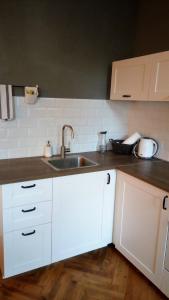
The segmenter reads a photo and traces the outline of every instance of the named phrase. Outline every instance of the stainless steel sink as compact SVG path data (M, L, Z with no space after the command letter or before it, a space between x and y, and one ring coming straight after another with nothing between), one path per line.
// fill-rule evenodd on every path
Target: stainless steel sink
M54 157L49 159L45 159L43 158L42 160L49 165L55 169L58 170L74 169L88 167L96 166L98 164L93 161L85 157L79 155L75 156L75 155L73 156L68 156L65 158Z

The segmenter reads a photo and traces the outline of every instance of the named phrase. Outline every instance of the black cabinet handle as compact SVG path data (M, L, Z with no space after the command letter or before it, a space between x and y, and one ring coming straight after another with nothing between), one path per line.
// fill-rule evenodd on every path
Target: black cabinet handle
M125 94L121 96L125 98L130 98L132 96L130 95Z
M22 231L22 236L27 236L35 234L36 231L34 229L33 231L28 233L23 233Z
M21 186L21 188L26 189L28 188L32 188L36 186L36 184L32 184L34 185L25 186Z
M36 210L36 207L34 207L34 208L26 210L22 209L23 214L24 213L31 212Z
M167 210L166 203L166 199L168 199L168 198L167 194L163 199L163 209L166 210Z
M111 178L110 174L108 172L107 174L107 184L110 184Z

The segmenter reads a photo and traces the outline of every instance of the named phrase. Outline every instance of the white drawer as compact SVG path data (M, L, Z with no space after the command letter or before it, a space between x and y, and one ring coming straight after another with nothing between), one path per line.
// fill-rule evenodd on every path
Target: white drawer
M52 200L52 179L44 179L40 180L29 181L23 182L4 185L2 186L2 190L3 208L7 208L11 207L20 206L24 204L28 204L38 202Z
M4 278L43 266L51 263L51 223L27 228L17 231L9 232L4 235L4 265L3 276Z
M45 201L43 202L26 204L26 205L14 207L12 208L4 209L3 214L3 228L4 232L12 231L31 226L47 223L51 222L51 217L52 201Z

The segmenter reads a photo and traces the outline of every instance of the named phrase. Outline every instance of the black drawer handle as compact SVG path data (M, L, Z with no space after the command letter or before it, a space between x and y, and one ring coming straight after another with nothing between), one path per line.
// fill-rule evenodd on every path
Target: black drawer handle
M28 233L23 233L22 231L22 236L27 236L35 234L36 231L34 229L33 231Z
M36 210L36 207L34 207L34 208L26 210L22 209L23 214L24 213L31 212Z
M25 186L21 186L21 188L26 189L28 188L32 188L36 186L36 184L32 184L34 185Z
M166 210L167 210L166 203L166 199L168 199L168 198L167 194L163 199L163 209Z
M132 96L130 95L125 94L121 96L125 98L130 98Z
M108 172L107 174L107 184L110 184L111 178L110 174Z

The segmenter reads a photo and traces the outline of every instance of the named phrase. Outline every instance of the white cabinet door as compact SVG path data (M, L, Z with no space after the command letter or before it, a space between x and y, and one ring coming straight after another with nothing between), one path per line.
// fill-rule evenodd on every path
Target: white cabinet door
M161 221L161 216L164 192L142 181L120 172L119 171L117 179L117 188L115 210L116 208L115 227L115 244L117 249L151 280L157 285L159 286L159 277L160 273L158 256L159 258L159 250L161 247L162 241L160 241L160 236L162 236L163 228Z
M105 180L104 191L103 215L102 228L102 239L105 243L105 245L113 242L114 243L113 229L114 221L114 207L115 193L116 175L116 171L114 170L109 170L104 172L104 182Z
M169 223L168 223L167 238L166 246L165 253L164 266L165 270L169 273Z
M169 296L169 198L167 195L166 198L166 202L165 204L166 208L162 213L162 229L163 227L162 233L160 238L161 244L159 248L159 267L161 272L160 277L160 286L161 290L165 293L168 298Z
M4 270L2 270L4 278L11 276L46 265L51 264L51 224L45 224L43 225L35 226L16 231L14 231L4 234Z
M108 243L112 241L112 230L114 191L115 178L113 173L111 186L112 188L112 196L111 198L112 202L109 208L110 198L109 183L107 186L107 172L94 172L96 173L91 173L75 175L57 178L53 179L53 205L52 228L52 262L57 261L105 246ZM109 219L103 222L104 217ZM111 212L107 212L108 208ZM107 201L106 198L106 193L107 195Z
M149 96L149 100L155 101L153 100L160 101L169 101L169 51L165 51L167 52L163 52L152 55L152 70L150 87Z
M148 100L148 94L150 82L151 68L151 56L143 56L140 57L113 62L112 67L112 72L111 89L110 100Z

